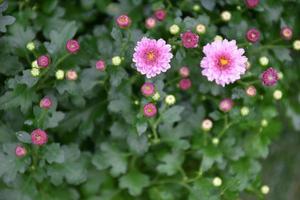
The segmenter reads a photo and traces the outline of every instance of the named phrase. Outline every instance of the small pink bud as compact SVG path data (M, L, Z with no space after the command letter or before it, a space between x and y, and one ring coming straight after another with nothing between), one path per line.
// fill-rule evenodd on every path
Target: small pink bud
M257 29L253 28L252 28L248 30L246 34L246 38L249 42L253 43L257 42L260 38L260 33Z
M45 68L49 66L51 62L50 57L49 57L46 55L42 55L38 57L37 62L38 66L42 68Z
M27 151L25 148L25 147L18 145L15 150L15 153L17 157L24 157L26 155Z
M147 117L152 117L156 115L157 111L157 110L156 106L152 103L149 103L145 105L143 109L144 111L144 115Z
M96 63L96 69L100 71L104 71L106 67L105 63L106 62L102 60L98 60Z
M125 15L119 15L121 16L117 17L116 21L117 25L121 28L128 28L131 24L131 18L130 20L129 16Z
M259 4L260 0L245 0L246 6L249 8L254 8Z
M156 19L152 17L148 17L150 18L147 18L145 24L146 24L146 28L151 29L155 27L156 25Z
M293 30L292 29L288 27L285 27L281 29L281 35L283 39L287 40L291 40L293 35Z
M77 80L78 76L76 71L74 70L68 70L66 74L66 78L69 80Z
M152 96L155 92L155 88L153 83L147 82L146 83L145 82L141 88L141 91L144 96L149 97L147 96Z
M248 88L247 86L246 93L247 95L252 97L256 95L256 88L253 86L249 86Z
M69 53L73 54L77 53L80 49L80 46L77 40L68 40L66 44L66 48Z
M265 86L272 86L276 84L279 78L278 76L278 72L273 68L271 67L269 68L265 71L262 73L261 77L262 81Z
M190 31L188 31L186 32L182 34L181 33L181 38L183 46L186 48L194 48L198 47L199 37L198 35Z
M160 10L156 10L154 14L157 19L157 20L162 21L166 18L166 11L163 9L158 9Z
M219 105L219 109L224 112L229 112L232 108L234 104L232 100L228 98L226 98L222 100Z
M180 68L179 73L182 78L187 78L189 76L190 72L189 68L185 66L184 66Z
M42 108L49 109L52 105L52 100L48 97L43 97L45 98L41 99L40 103L40 107Z
M190 79L186 78L185 79L181 79L179 83L179 88L182 90L187 90L191 87L192 83Z
M40 129L35 129L31 134L31 139L33 144L41 146L42 145L46 143L47 143L48 139L47 133L44 131Z

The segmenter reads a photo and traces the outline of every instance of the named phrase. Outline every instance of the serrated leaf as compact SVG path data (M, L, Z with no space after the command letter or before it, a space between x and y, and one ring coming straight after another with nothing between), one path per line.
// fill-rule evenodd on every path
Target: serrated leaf
M181 116L180 116L184 109L184 107L182 106L173 106L163 113L162 114L162 119L164 123L168 123L171 124L180 120L181 118Z
M120 188L128 189L129 193L133 196L136 196L142 193L143 188L148 186L150 182L149 178L148 176L137 171L132 171L125 175L120 178L119 183Z
M31 142L31 135L28 133L24 131L20 131L16 132L16 135L19 141L21 142L30 144Z
M64 158L64 153L63 149L61 149L60 145L57 143L53 143L51 144L46 146L45 151L44 157L50 164L54 162L57 163L63 163L65 159Z

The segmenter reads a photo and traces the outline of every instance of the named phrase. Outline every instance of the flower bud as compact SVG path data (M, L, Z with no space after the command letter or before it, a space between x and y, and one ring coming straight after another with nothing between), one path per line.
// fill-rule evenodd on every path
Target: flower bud
M259 4L260 0L245 0L246 6L251 9L252 8L254 8Z
M78 76L76 71L74 70L68 70L66 73L66 78L69 80L77 80Z
M266 119L262 119L261 124L262 127L264 127L268 126L268 121Z
M260 64L263 66L267 66L269 63L269 59L267 57L263 56L264 57L260 57L259 60Z
M212 184L216 187L218 187L222 185L222 179L218 177L215 177L212 182L214 183Z
M228 11L223 11L221 14L221 19L225 22L227 22L231 20L231 13Z
M282 31L280 32L283 39L287 40L291 40L293 35L293 30L289 27L284 27L280 30Z
M179 73L182 78L187 78L189 76L190 72L189 68L186 66L184 66L180 68Z
M256 88L253 86L248 86L246 89L246 94L251 97L255 96L256 94Z
M193 6L193 10L197 12L198 11L202 8L197 4Z
M214 39L214 41L222 41L223 39L223 37L219 35L216 35Z
M37 61L38 60L36 60L32 62L31 65L32 68L39 68Z
M27 43L26 47L29 51L33 51L35 49L35 45L34 42L31 42Z
M283 94L281 90L275 90L273 94L274 99L276 100L280 100L282 98Z
M300 40L296 40L293 42L293 46L294 50L300 50Z
M118 56L114 56L112 59L112 64L116 66L119 66L120 65L122 61L120 57Z
M31 71L32 76L34 77L38 77L40 73L40 70L37 68L32 68Z
M68 40L66 44L66 48L69 53L73 54L77 53L80 49L80 46L77 40Z
M41 146L42 145L46 143L47 143L48 139L47 133L44 131L40 129L38 129L34 130L31 134L31 140L33 144Z
M217 137L213 138L212 137L212 142L214 145L218 145L220 141L219 142L219 138L215 138Z
M241 108L240 112L242 116L247 116L248 115L250 111L248 107L245 106Z
M106 67L105 63L106 62L102 60L98 60L96 63L96 69L100 71L104 71Z
M186 79L181 79L179 83L179 87L180 89L185 91L186 90L187 90L191 87L192 83L190 79L188 78L184 78Z
M262 195L263 194L268 194L270 190L270 189L267 185L263 185L261 188Z
M230 98L226 98L222 100L219 105L219 109L224 112L229 112L232 108L234 104L234 103Z
M129 16L125 15L119 15L121 16L117 17L116 22L119 27L124 29L129 27L131 24L131 18L130 20Z
M25 147L18 145L15 150L15 155L18 157L24 157L27 153L27 149L26 151Z
M252 28L248 30L246 34L246 38L249 42L253 43L257 42L260 38L260 33L256 28Z
M172 25L171 25L169 29L170 33L174 35L179 33L180 29L180 27L178 25L174 24Z
M202 122L202 130L206 131L210 131L213 126L213 122L209 119L204 119Z
M40 107L46 109L47 109L51 108L52 104L52 100L48 97L43 97L45 98L41 99L40 103Z
M50 57L49 57L46 55L42 55L38 57L37 62L38 66L42 68L45 68L49 66L51 62Z
M196 27L196 32L199 34L204 34L206 31L206 26L202 24L198 24Z
M152 98L154 101L158 101L160 99L160 95L157 91L152 97Z
M167 105L171 105L175 104L176 100L175 96L173 95L168 95L165 97L165 101Z
M151 29L155 27L156 25L156 19L152 17L148 17L150 18L147 18L145 24L146 24L146 28Z
M141 88L141 91L143 95L147 97L152 96L155 92L155 87L153 83L149 82L145 82Z
M57 70L55 74L57 80L61 80L64 79L64 71L62 70Z
M163 9L158 9L160 10L156 10L154 14L157 20L162 21L165 19L166 15L166 11Z
M143 109L144 111L144 115L147 117L154 117L156 115L157 111L157 110L156 106L152 103L149 103L145 105Z
M181 37L182 43L185 48L194 48L198 47L199 40L199 36L196 34L190 31L187 31L183 33L182 32Z

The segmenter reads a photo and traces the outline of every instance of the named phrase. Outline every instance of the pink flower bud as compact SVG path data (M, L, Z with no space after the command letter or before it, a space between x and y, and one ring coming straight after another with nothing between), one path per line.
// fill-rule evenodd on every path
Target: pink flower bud
M41 146L42 145L46 143L47 143L48 139L47 133L44 131L40 129L38 129L34 130L31 134L31 139L33 144Z
M146 24L146 28L151 29L155 27L156 25L156 19L152 17L148 17L150 18L147 18L145 24Z
M268 86L272 86L276 84L279 78L278 76L278 72L273 68L272 67L268 68L266 71L265 70L262 74L261 78L264 85Z
M141 88L141 91L144 96L149 97L147 96L152 96L155 92L155 88L153 83L147 82L146 83L145 82Z
M15 155L18 157L22 157L26 155L27 151L25 148L25 147L18 145L15 150Z
M147 117L152 117L156 115L157 111L157 110L156 106L152 103L149 103L145 105L143 109L144 111L144 115Z
M260 38L260 33L257 29L253 28L252 28L248 30L246 34L246 38L249 42L253 43L257 42Z
M162 21L166 18L166 11L163 9L158 9L160 10L156 10L154 14L157 19L157 20Z
M234 104L232 100L230 98L226 98L222 100L219 105L219 109L224 112L229 112L232 108Z
M42 68L45 68L49 66L51 62L50 57L49 57L46 55L42 55L38 57L37 62L38 66Z
M66 78L69 80L77 80L78 76L76 71L74 70L68 70L66 74Z
M247 86L246 93L247 95L252 97L256 95L256 88L253 86L249 86L248 88Z
M131 18L130 20L129 16L125 15L119 15L121 16L117 17L116 21L117 25L121 28L128 28L131 24Z
M182 90L187 90L191 87L192 83L190 79L186 78L185 79L181 79L179 83L179 88Z
M285 27L281 29L281 35L283 39L287 40L291 40L293 35L293 30L292 29L288 27Z
M102 60L98 60L96 63L96 69L100 71L104 71L106 67L105 63L106 62Z
M49 109L52 105L52 100L48 97L43 97L45 98L41 99L40 103L40 107L42 108Z
M180 68L179 73L182 78L187 78L189 76L190 72L189 68L186 66L184 66Z
M246 6L249 8L254 8L259 4L260 0L245 0Z
M194 32L188 31L186 32L182 34L181 33L181 38L183 46L186 48L194 48L198 47L199 37L198 35L193 33Z
M77 53L80 49L80 46L77 40L68 40L66 44L66 48L69 53L73 54Z

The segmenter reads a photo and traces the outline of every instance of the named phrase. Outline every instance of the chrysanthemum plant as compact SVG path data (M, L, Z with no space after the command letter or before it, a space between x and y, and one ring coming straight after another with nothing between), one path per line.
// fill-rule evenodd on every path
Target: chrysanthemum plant
M264 199L270 189L268 179L261 179L261 159L268 157L269 146L285 124L299 129L299 72L297 68L299 61L299 14L300 4L296 1L254 0L241 1L235 0L189 0L185 1L129 0L115 1L103 0L60 1L56 0L34 1L0 0L0 65L1 87L0 107L1 111L0 132L0 198L5 200L26 199L74 199L129 200L133 199L168 200L234 200L241 199L245 193L257 199Z

